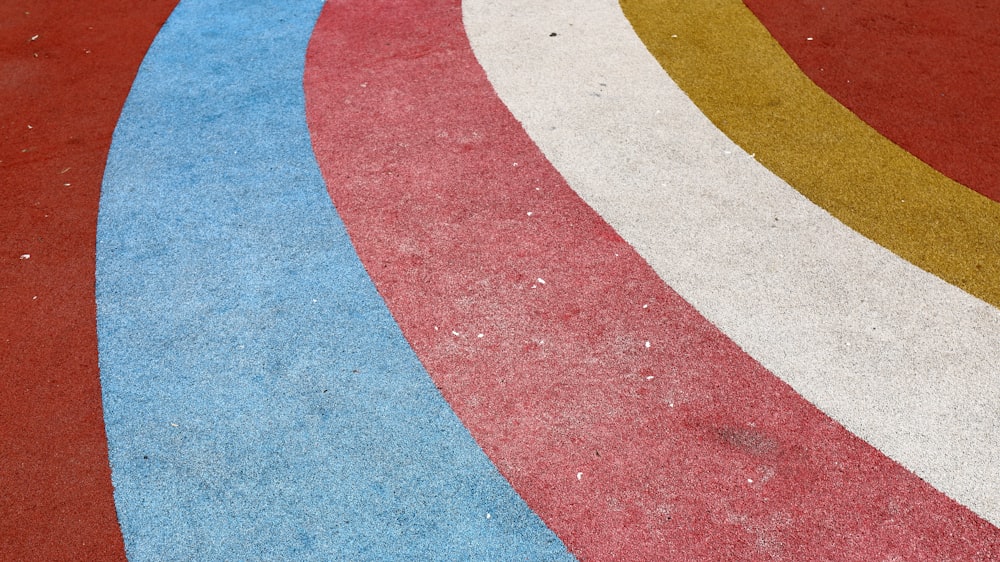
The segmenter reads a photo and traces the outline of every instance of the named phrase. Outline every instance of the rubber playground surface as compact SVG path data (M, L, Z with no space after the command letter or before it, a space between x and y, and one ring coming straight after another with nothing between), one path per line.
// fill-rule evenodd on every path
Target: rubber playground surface
M25 560L1000 560L1000 96L1000 11L972 0L914 4L900 0L391 0L146 0L8 1L0 9L0 560Z

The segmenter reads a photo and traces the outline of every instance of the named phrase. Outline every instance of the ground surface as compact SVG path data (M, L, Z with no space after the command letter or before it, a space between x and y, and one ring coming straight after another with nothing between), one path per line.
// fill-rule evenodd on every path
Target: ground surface
M947 1L917 11L904 2L674 2L669 0L290 2L167 1L85 2L0 4L2 251L0 266L0 560L447 559L1000 560L1000 208L997 183L996 13L973 2Z

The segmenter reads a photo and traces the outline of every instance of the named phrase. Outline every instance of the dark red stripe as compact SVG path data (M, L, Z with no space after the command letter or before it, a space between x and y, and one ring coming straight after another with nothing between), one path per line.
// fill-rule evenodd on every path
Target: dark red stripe
M115 123L144 52L176 1L71 0L62 2L26 1L0 3L0 125L3 139L0 148L0 312L0 560L123 560L124 551L114 507L101 405L95 328L94 259L98 200L105 161Z
M743 0L802 69L818 85L884 135L947 176L1000 202L1000 97L997 93L1000 73L1000 12L995 4L976 0L952 0L914 3L903 0L827 0L823 1Z

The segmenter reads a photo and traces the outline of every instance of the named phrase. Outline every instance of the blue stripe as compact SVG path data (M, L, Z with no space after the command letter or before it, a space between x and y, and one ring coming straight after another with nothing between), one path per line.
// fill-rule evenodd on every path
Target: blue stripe
M307 40L323 2L317 0L255 2L183 1L156 39L138 75L115 134L104 181L98 227L97 288L101 376L117 508L131 560L568 559L564 546L510 488L453 414L410 349L359 262L330 201L312 153L305 121L302 78Z

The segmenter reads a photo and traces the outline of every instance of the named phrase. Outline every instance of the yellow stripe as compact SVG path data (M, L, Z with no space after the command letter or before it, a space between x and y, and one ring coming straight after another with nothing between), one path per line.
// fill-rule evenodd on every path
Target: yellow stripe
M947 178L878 133L808 79L752 13L738 0L619 0L623 10L640 38L670 76L723 132L798 191L850 227L921 268L1000 308L1000 205Z

